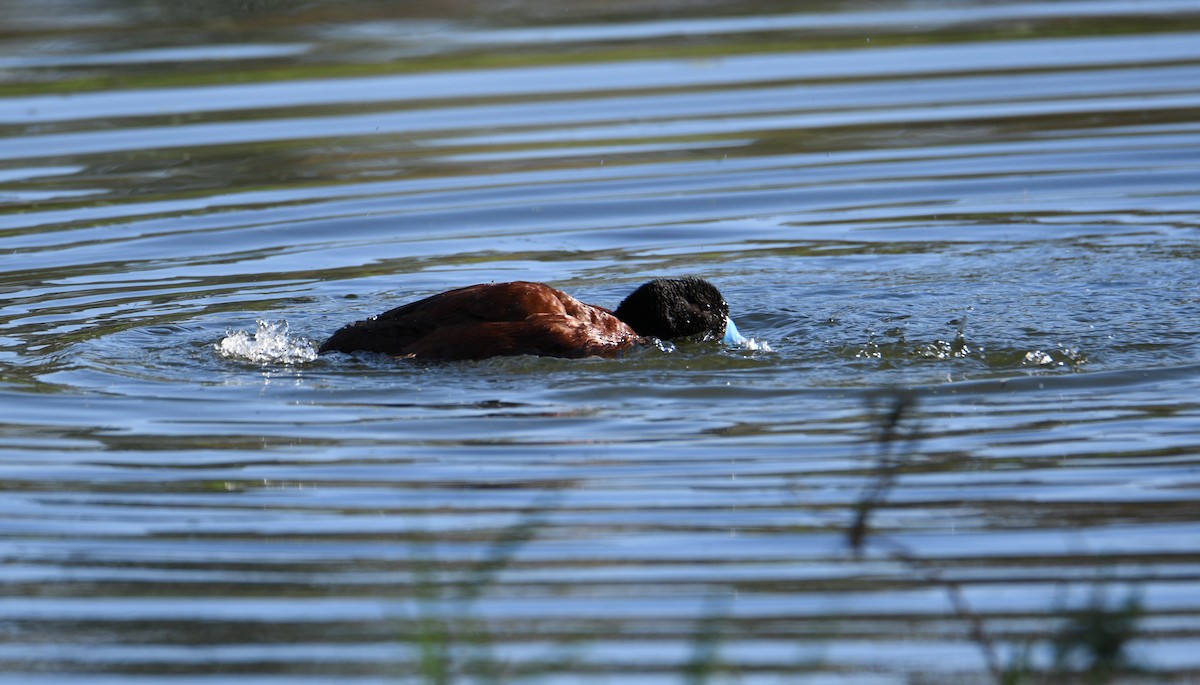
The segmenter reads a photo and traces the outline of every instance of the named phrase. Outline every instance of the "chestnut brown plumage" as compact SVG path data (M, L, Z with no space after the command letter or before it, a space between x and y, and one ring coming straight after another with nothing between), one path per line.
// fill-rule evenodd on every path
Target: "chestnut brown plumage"
M593 356L612 357L651 338L672 339L708 333L720 337L728 324L728 306L715 286L702 279L690 277L681 279L657 279L642 286L624 300L615 312L598 306L586 304L561 291L543 284L523 281L469 286L437 294L342 327L320 346L319 353L369 351L409 358L437 360L463 360L522 354L572 358Z

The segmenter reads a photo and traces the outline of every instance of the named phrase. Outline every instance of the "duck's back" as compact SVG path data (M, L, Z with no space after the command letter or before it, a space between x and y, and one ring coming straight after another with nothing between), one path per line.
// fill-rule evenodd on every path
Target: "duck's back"
M444 292L388 311L373 318L353 323L340 329L321 346L320 352L368 351L421 359L458 360L527 354L562 357L611 356L635 344L639 338L635 332L605 309L583 303L561 291L539 283L514 282L475 285Z

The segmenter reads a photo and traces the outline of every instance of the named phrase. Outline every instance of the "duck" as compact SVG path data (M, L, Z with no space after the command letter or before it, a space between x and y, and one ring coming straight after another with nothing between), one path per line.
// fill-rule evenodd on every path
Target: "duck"
M638 287L613 310L582 302L564 292L543 283L523 281L471 285L433 295L342 327L321 344L317 353L375 352L408 359L446 361L477 360L505 356L530 355L566 358L613 357L657 339L668 341L700 336L721 340L728 345L739 345L746 341L729 315L729 306L716 286L702 278L691 276L680 278L656 278Z

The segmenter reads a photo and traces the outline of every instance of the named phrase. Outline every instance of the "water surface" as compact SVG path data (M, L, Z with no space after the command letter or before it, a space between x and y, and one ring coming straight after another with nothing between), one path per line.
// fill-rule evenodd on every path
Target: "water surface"
M1200 679L1200 232L1200 14L1193 2L823 3L520 3L514 4L56 2L0 2L0 410L1 682L439 682L438 663L462 679L475 667L503 681L624 682L762 682L985 683L1023 658L1055 683L1090 662L1082 652L1057 665L1053 645L1081 608L1135 609L1123 653L1153 683ZM720 286L754 349L691 343L614 360L506 359L423 365L367 355L312 356L312 347L342 324L445 289L482 281L539 280L608 307L649 277L702 273ZM881 476L880 459L899 463L856 553L847 536ZM896 397L909 398L894 441L883 440Z

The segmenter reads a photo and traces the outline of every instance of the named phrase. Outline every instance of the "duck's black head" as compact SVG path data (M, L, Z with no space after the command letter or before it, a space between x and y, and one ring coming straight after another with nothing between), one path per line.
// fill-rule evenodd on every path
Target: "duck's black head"
M678 279L656 279L644 284L623 300L613 313L641 336L651 336L666 340L682 338L702 334L725 339L727 343L736 344L743 340L729 317L729 307L719 290L711 283L701 278L687 277Z

